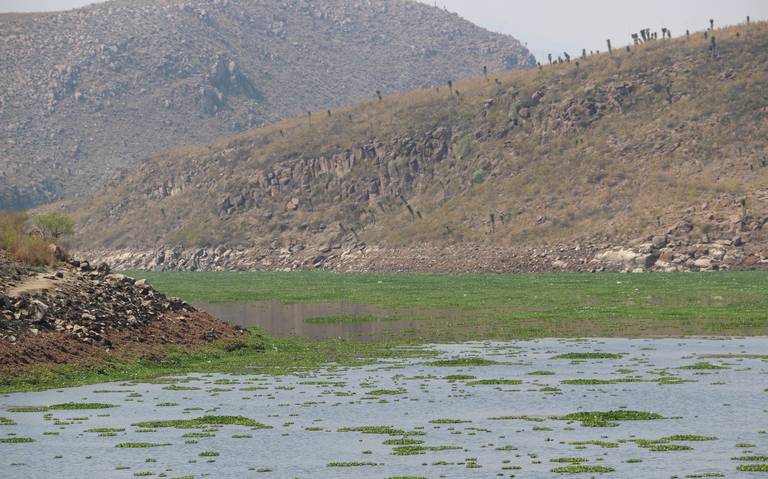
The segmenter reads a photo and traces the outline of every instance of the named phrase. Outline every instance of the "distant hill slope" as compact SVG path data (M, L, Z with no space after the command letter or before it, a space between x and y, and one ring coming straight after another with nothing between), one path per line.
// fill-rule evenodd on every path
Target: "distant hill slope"
M118 169L165 148L203 142L313 110L325 110L375 96L377 90L385 94L422 87L479 74L483 67L496 71L530 67L536 63L528 51L515 38L486 31L446 11L409 0L260 0L114 0L74 11L46 14L0 14L0 208L25 208L66 196L91 192Z
M100 250L120 265L177 269L268 268L325 266L354 269L499 270L577 269L655 267L667 270L719 267L755 267L768 264L764 227L768 215L768 24L756 24L715 31L717 48L714 56L701 32L682 39L653 41L633 48L530 71L469 81L387 97L333 113L300 117L203 146L183 148L154 157L115 181L93 199L68 205L82 227L77 242L81 249ZM594 256L608 252L604 262L593 263Z

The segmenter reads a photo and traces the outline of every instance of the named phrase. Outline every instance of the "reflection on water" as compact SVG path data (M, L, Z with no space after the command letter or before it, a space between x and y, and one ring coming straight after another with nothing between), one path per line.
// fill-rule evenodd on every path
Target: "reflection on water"
M447 310L403 309L391 310L376 305L354 304L285 304L274 301L237 304L201 304L196 307L232 324L246 328L258 326L275 335L282 336L299 336L313 339L336 338L372 340L383 337L389 332L407 330L425 326L425 322L437 319L448 319L459 316L459 312ZM382 319L370 321L320 324L306 323L306 319L328 317L331 316L377 317ZM425 318L413 320L409 319L401 320L391 319L395 317Z

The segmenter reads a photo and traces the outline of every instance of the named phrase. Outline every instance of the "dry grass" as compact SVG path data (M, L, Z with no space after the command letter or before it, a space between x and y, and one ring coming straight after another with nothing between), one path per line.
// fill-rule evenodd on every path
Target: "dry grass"
M28 218L25 213L13 212L0 212L0 250L4 251L11 257L24 264L32 266L49 266L55 264L56 260L49 248L49 243L42 239L28 233Z
M455 82L453 95L446 86L394 95L332 112L313 112L310 126L306 115L205 145L192 146L160 154L102 195L74 207L88 245L128 246L179 243L187 245L270 243L307 238L297 225L317 223L354 225L370 243L404 244L414 242L492 241L498 245L560 240L604 234L627 238L648 233L649 225L675 223L691 205L721 205L717 215L729 216L734 198L751 194L768 184L768 169L757 166L768 152L764 143L768 124L768 23L762 22L716 30L718 57L713 59L703 32L672 40L657 41L580 60L578 69L574 62L492 77ZM283 206L293 195L308 195L290 188L274 197L265 195L259 205L223 219L214 212L223 195L236 195L257 175L290 160L330 156L379 140L385 143L402 137L420 138L441 125L452 128L451 159L435 166L433 178L403 192L423 219L413 222L396 197L381 197L387 213L378 213L375 226L368 220L370 205L339 198L315 185L309 196L315 208L288 213ZM557 125L573 101L582 101L625 81L637 86L622 106L610 106L596 122L568 129ZM378 175L375 164L362 163L344 176L345 184ZM504 131L520 108L531 106L532 115L508 133ZM159 200L151 195L166 184L185 184L185 188ZM504 214L507 221L490 236L489 214ZM531 105L531 95L539 90L546 93L539 105ZM474 133L487 130L487 139L475 140ZM487 99L495 100L492 108L483 107ZM383 160L406 163L407 157Z

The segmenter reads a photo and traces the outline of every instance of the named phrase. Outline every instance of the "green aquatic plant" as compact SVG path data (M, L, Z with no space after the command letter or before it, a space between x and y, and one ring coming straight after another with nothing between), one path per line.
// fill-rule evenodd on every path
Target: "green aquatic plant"
M407 431L387 426L360 426L356 427L346 427L337 429L337 432L357 432L365 434L375 434L397 436L416 436L425 435L426 433L422 431Z
M706 362L701 362L693 364L679 367L678 369L689 370L718 370L729 369L726 367L716 365Z
M741 465L737 466L737 471L746 472L768 472L768 464L750 464L748 465Z
M592 445L604 448L618 448L619 446L618 442L600 441L576 441L572 442L568 442L569 445L573 445L579 447L587 446Z
M375 466L379 466L379 464L374 462L360 462L353 461L349 462L332 462L327 464L327 467L358 467Z
M616 471L614 468L605 466L574 465L568 466L559 467L551 469L551 472L561 474L568 474L591 473L608 473Z
M501 416L497 417L492 417L488 419L491 420L520 420L532 422L543 422L547 419L541 417L521 416Z
M404 456L413 455L419 455L434 451L455 450L460 450L464 448L457 446L434 446L412 445L406 445L402 446L393 447L392 455Z
M618 426L617 422L624 421L643 421L665 419L665 417L655 413L627 410L615 410L604 412L597 411L589 412L579 412L553 418L555 419L581 422L582 426L591 427L609 427Z
M7 408L8 412L15 413L28 413L47 412L49 407L43 406L18 406L16 407L11 407Z
M429 366L446 367L450 367L491 366L500 364L498 362L481 358L473 357L467 357L465 358L461 358L442 360L428 362L425 364Z
M519 385L524 382L520 380L508 379L486 379L484 380L471 381L466 383L468 386L489 385Z
M425 441L415 439L405 438L401 438L397 439L389 439L384 441L383 444L386 445L400 446L409 445L414 445L423 444Z
M585 360L590 359L619 359L623 358L624 354L614 353L591 352L579 353L573 352L555 356L551 359Z
M70 403L56 404L52 405L47 408L50 410L83 410L106 409L113 408L118 406L112 404L104 403L82 403L68 402Z
M0 438L0 443L8 444L29 443L35 442L36 441L32 438L24 437L11 437L7 438Z
M645 382L641 379L631 378L619 378L617 379L572 379L562 380L560 384L573 385L606 385L615 384L626 383Z
M126 448L130 449L137 448L149 448L169 446L172 444L166 443L160 443L138 442L127 442L125 443L120 443L115 446L117 448Z
M240 416L206 416L195 419L179 420L150 421L135 423L131 426L142 428L164 428L168 427L179 428L196 428L208 426L221 426L230 425L250 427L256 429L270 429L272 426L265 425L254 420Z
M400 395L406 393L407 391L403 389L394 390L384 389L380 389L378 390L366 391L366 395L374 396L395 395Z

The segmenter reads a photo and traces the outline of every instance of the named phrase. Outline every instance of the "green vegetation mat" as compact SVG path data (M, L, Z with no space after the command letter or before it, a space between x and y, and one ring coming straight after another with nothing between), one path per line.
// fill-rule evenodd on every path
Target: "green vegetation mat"
M259 301L278 301L286 303L342 303L378 305L387 308L417 308L431 311L457 310L466 321L454 320L443 327L425 323L422 331L424 340L456 341L478 339L507 339L526 337L590 335L601 336L631 336L711 334L767 334L768 327L768 272L745 272L706 274L591 274L565 273L539 274L434 274L402 273L394 274L356 273L342 274L324 271L284 273L162 273L128 272L138 277L144 277L164 293L195 303L243 303ZM471 326L471 332L461 326Z
M329 272L261 273L133 273L128 274L149 279L161 292L195 303L251 302L268 300L289 303L354 303L379 305L386 308L413 308L460 311L448 318L419 321L413 329L393 330L385 339L369 342L272 337L256 329L237 343L215 344L201 351L189 352L172 347L166 356L155 360L114 360L91 365L22 370L18 374L0 376L0 392L54 388L127 379L138 379L190 372L242 371L280 374L305 368L312 369L331 362L343 365L362 364L390 357L416 357L431 354L420 348L395 348L438 342L456 342L485 339L504 340L544 337L615 337L768 335L768 272L697 274L531 274L509 275L477 274L340 274Z

